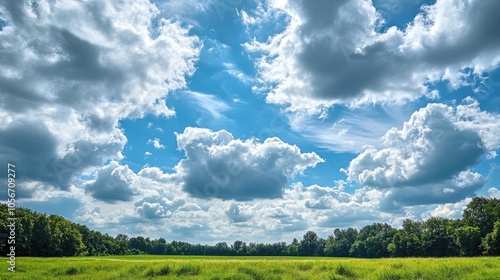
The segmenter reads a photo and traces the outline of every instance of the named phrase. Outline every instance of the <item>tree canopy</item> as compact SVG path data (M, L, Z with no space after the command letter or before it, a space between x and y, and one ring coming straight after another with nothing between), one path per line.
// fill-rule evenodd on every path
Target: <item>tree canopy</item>
M152 239L140 236L135 237L119 234L115 237L92 230L86 226L74 223L60 216L37 213L25 208L16 208L16 256L86 256L140 254L173 255L234 255L243 256L247 255L262 256L327 256L372 258L395 257L430 257L500 255L500 199L476 197L469 203L464 211L462 219L453 220L435 217L422 221L405 220L399 230L385 223L376 223L365 226L360 229L350 228L345 229L335 228L332 235L325 239L321 238L313 231L306 232L300 241L294 238L291 244L277 242L272 244L250 243L238 240L231 244L220 242L214 245L192 244L180 241L167 242L165 238ZM7 220L7 205L0 203L0 250L3 255L7 254L7 239L8 235Z

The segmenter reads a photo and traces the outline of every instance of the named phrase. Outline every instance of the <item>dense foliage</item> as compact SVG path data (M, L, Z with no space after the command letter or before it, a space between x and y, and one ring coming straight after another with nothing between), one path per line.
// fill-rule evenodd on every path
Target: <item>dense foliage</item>
M464 211L462 219L453 220L434 217L424 221L405 220L401 229L396 229L387 224L377 223L363 227L359 231L353 228L337 229L325 240L312 231L308 231L299 242L296 238L288 246L284 241L271 244L251 243L236 241L230 245L225 242L209 245L194 244L178 241L167 242L164 238L153 239L141 237L131 237L121 234L114 237L91 230L85 226L73 223L59 216L42 214L23 208L16 209L16 256L79 256L142 254L171 255L206 255L269 256L328 256L373 258L394 257L428 257L500 255L500 199L477 197L472 200ZM6 256L8 231L7 224L7 206L0 203L0 253Z

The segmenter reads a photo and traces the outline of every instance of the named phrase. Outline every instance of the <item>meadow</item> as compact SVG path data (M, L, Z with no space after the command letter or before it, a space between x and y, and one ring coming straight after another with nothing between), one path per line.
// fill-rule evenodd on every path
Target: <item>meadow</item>
M459 258L425 258L379 259L330 258L294 257L215 257L193 256L159 256L141 255L139 256L79 257L57 258L44 258L20 257L16 259L16 273L8 272L7 258L2 258L3 267L0 273L0 279L159 279L208 279L212 280L235 279L389 279L497 279L500 274L500 257Z

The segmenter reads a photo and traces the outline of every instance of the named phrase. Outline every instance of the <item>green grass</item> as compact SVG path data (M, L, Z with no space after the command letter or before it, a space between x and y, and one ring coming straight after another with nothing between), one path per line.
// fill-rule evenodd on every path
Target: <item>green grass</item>
M282 257L215 257L193 256L142 256L79 257L65 258L16 258L16 273L8 272L7 258L1 258L4 267L0 271L0 279L34 279L38 280L49 279L202 279L213 280L246 279L250 280L269 279L330 279L334 280L343 279L380 279L385 280L408 279L496 279L500 273L500 258L439 258L376 259L328 258Z

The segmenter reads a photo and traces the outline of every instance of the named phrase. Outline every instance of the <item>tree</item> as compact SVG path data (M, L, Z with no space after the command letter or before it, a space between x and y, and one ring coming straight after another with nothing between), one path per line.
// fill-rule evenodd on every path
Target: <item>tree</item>
M45 214L39 215L35 217L33 228L33 236L37 236L32 241L32 250L33 256L53 256L53 252L50 251L51 245L51 237L49 236L50 230L48 226L47 216Z
M469 203L464 211L463 216L464 223L468 226L474 227L478 227L480 230L481 236L485 237L484 236L489 233L492 232L495 221L500 220L500 199L480 197L476 197Z
M237 240L237 242L236 240L232 246L232 249L236 255L246 255L247 253L247 246L245 242Z
M296 256L298 255L298 251L299 243L297 239L295 238L294 238L291 244L287 246L286 253L289 256Z
M129 248L133 249L137 249L139 251L143 253L145 253L149 252L149 245L145 238L141 236L137 236L139 237L133 237L129 239Z
M459 249L460 256L476 256L480 254L481 238L480 231L478 227L465 226L455 229L453 235L455 242Z
M408 256L406 242L406 236L404 232L400 231L395 234L392 241L388 246L388 250L389 252L391 257L404 257Z
M423 226L422 241L422 246L425 256L438 257L443 257L449 255L449 246L454 243L453 236L448 234L448 225L450 222L450 220L442 218L433 217L424 222Z
M335 228L333 235L328 236L325 246L325 255L330 256L345 257L349 256L349 251L351 247L354 243L358 234L357 229L351 228L345 229L341 229Z
M220 255L229 255L229 249L230 249L226 242L220 242L215 245L216 253Z
M500 220L494 223L494 227L492 232L488 233L484 239L483 240L482 244L484 248L484 252L486 255L495 256L499 256L500 254Z
M300 245L298 249L298 254L302 256L312 256L317 252L317 248L319 244L319 239L316 233L312 231L308 231L303 237L304 238L300 241Z
M390 256L389 245L392 241L394 236L398 231L389 225L385 223L374 223L376 224L369 225L362 228L356 238L356 240L352 246L349 252L351 256L358 257L366 257L371 258L388 257Z
M166 250L167 244L166 246L166 241L164 238L160 238L158 239L157 239L152 242L152 246L151 253L157 255L164 255L166 254Z
M390 243L388 248L392 257L415 257L422 256L422 241L423 223L419 221L414 221L407 218L403 223L402 229L397 232L393 237L392 243Z

